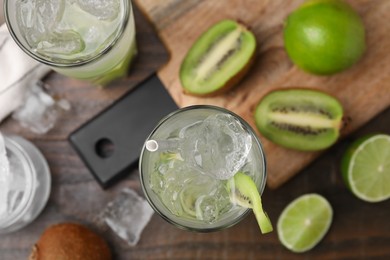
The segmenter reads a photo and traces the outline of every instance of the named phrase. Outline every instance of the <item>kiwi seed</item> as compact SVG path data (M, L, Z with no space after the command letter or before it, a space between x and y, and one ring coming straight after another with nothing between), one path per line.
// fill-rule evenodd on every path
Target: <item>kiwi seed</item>
M310 89L303 89L291 88L287 89L275 90L269 93L258 103L255 113L255 119L256 125L260 133L273 142L287 148L305 151L312 151L324 149L330 146L337 141L342 124L343 114L343 109L341 103L335 98L323 92Z
M185 93L198 96L212 96L226 91L238 83L247 72L252 64L255 54L256 44L256 40L253 34L242 24L232 20L223 20L214 25L200 36L188 52L182 63L180 70L180 79Z

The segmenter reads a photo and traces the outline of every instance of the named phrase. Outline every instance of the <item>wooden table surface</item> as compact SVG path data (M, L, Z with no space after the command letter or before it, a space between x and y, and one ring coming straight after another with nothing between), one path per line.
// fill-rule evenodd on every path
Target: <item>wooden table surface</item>
M259 137L263 137L261 133L257 131L254 118L255 109L258 103L267 93L276 89L296 87L315 89L325 92L338 98L343 106L345 116L352 118L348 126L343 128L341 134L346 135L360 127L386 108L390 106L390 51L390 38L387 34L390 30L390 23L382 23L390 16L390 0L346 0L362 18L366 31L366 52L360 61L348 70L329 76L319 76L304 72L292 63L285 51L283 37L283 28L288 15L306 0L237 0L221 1L193 0L184 1L170 0L136 0L144 11L156 25L168 49L172 50L171 61L158 73L162 81L174 99L180 107L199 104L207 104L225 107L239 115L251 125ZM258 44L253 65L247 75L236 87L225 93L214 97L206 97L200 98L184 94L178 75L181 63L188 50L199 35L213 24L224 19L231 19L240 21L251 29ZM283 148L263 138L263 147L268 156L269 174L266 182L270 188L277 188L316 159L321 154L317 152L301 152Z
M125 187L130 187L142 194L137 170L128 173L128 177L106 191L102 190L66 140L69 133L114 101L132 86L165 62L166 56L150 30L146 27L139 28L138 35L144 42L140 48L140 55L129 77L105 89L97 89L86 83L64 77L55 73L50 74L44 81L50 85L53 93L69 100L72 105L72 112L64 114L54 129L44 135L36 135L22 128L10 118L0 125L0 130L5 133L21 135L30 140L40 149L48 161L52 176L52 190L48 204L40 216L31 224L18 232L0 236L0 260L27 259L32 246L47 226L64 221L83 223L104 236L109 243L114 253L115 259L338 259L390 259L390 200L374 204L363 202L353 196L343 184L340 173L340 158L348 144L355 138L367 133L380 132L390 134L390 109L386 110L377 117L349 137L333 147L295 177L276 190L266 189L263 198L265 207L274 225L283 208L292 200L300 195L315 192L323 195L329 200L334 210L334 218L331 228L321 243L311 251L303 254L295 254L290 252L279 243L276 232L266 235L261 235L254 217L250 215L240 223L229 229L213 233L201 234L181 230L169 224L155 214L143 233L138 245L132 247L123 242L102 224L98 217L103 207Z

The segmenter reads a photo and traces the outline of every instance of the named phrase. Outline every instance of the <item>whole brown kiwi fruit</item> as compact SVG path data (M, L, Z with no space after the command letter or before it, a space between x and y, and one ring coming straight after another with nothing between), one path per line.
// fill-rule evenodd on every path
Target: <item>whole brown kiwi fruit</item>
M28 260L111 260L112 258L110 250L106 242L98 235L86 227L79 224L71 223L62 223L53 225L46 229L38 241L34 246Z

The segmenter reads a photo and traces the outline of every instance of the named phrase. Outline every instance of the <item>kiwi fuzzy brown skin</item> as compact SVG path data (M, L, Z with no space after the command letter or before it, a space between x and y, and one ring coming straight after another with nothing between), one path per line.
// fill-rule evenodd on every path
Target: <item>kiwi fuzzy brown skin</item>
M33 247L32 251L29 257L29 260L112 260L111 252L106 242L98 235L86 227L79 224L71 223L61 223L59 224L53 225L46 229L38 241Z
M341 131L346 126L345 121L346 118L343 114L343 108L341 102L334 96L322 90L300 87L290 87L288 88L281 88L275 89L267 93L263 97L258 103L256 107L254 116L257 128L261 134L274 143L290 149L302 151L314 151L326 149L332 145L338 140ZM321 115L332 123L331 127L316 127L312 125L302 126L287 123L283 124L271 122L273 129L267 129L267 126L263 118L267 118L267 112L269 109L265 109L261 103L274 93L290 95L294 92L295 95L305 95L306 92L312 98L318 95L316 103L310 111L317 111L313 114ZM295 104L297 107L291 108L294 104L288 103L285 108L279 109L273 109L271 113L276 111L283 114L293 113L298 113L300 109L300 104ZM273 100L273 106L280 105L281 100ZM327 111L322 108L318 110L321 105L326 107L331 111ZM318 99L322 99L323 103L318 103ZM309 107L306 102L304 97L305 107ZM315 103L312 99L311 103Z
M241 21L227 19L229 20L223 20L217 23L211 27L198 38L185 56L180 68L180 79L182 86L183 92L184 94L199 97L211 97L219 95L224 93L228 91L237 85L244 77L247 74L254 63L257 51L257 43L256 39L248 26L247 26ZM235 72L230 75L228 73L222 74L228 77L224 83L224 84L216 88L213 86L214 90L206 91L201 93L197 91L188 90L194 87L190 87L186 86L186 82L183 78L183 74L185 74L189 67L185 65L188 57L193 49L196 45L199 39L203 37L206 32L212 28L220 23L226 22L232 22L236 23L237 27L242 29L242 33L249 34L252 43L253 48L251 52L244 65L241 64L237 66L240 70ZM205 88L207 86L199 86ZM193 55L190 60L194 58ZM249 50L246 47L245 50ZM201 57L195 57L198 59ZM221 73L219 72L213 72L216 73Z

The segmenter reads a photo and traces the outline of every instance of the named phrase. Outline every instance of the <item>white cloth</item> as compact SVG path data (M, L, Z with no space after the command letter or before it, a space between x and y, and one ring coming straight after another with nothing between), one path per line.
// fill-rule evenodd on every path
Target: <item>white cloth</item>
M13 111L22 104L26 88L33 85L50 71L49 67L36 61L23 52L10 35L6 24L3 24L0 28L0 122Z

